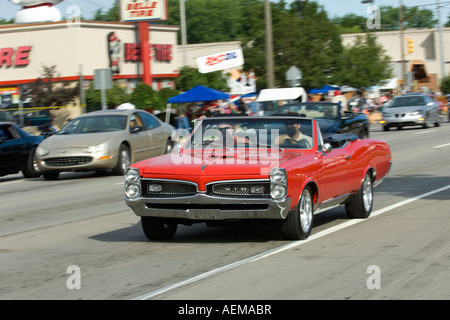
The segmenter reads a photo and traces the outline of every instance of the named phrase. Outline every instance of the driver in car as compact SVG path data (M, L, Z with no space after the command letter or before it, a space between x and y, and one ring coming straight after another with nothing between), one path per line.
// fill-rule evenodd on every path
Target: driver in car
M300 131L301 125L300 121L290 121L286 122L286 134L281 135L277 137L276 142L279 145L296 145L303 148L312 148L312 138L309 136L304 134Z

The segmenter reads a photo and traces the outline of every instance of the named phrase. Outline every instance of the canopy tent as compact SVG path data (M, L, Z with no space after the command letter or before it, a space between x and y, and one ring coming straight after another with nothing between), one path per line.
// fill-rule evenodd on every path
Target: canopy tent
M327 93L331 90L339 90L339 87L332 86L328 85L325 85L321 88L314 88L309 91L310 94L314 94Z
M171 110L171 103L188 103L195 102L216 101L216 100L220 101L229 99L230 95L221 91L206 87L202 85L197 85L197 86L179 95L172 97L168 99L168 106L166 109L166 122L169 123Z
M281 88L265 89L261 90L256 101L259 102L267 101L288 100L294 100L300 97L302 101L306 101L307 97L305 90L301 87L294 87L292 88Z
M221 91L206 87L201 85L197 85L197 86L179 95L169 98L168 103L185 103L194 102L207 101L222 100L229 99L230 95Z

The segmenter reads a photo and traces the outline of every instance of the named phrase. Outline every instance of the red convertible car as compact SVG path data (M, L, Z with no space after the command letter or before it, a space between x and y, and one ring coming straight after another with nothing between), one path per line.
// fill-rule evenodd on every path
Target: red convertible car
M299 240L305 239L310 235L315 214L343 204L349 218L366 218L370 215L373 204L373 188L387 176L391 166L391 154L389 145L383 141L375 139L361 139L350 133L333 135L324 140L318 123L315 119L293 116L251 117L250 116L206 118L201 121L187 139L171 153L135 163L125 171L125 202L141 220L144 233L151 240L171 239L175 235L178 224L189 225L199 222L206 222L208 226L220 222L246 220L263 221L274 224L285 239Z

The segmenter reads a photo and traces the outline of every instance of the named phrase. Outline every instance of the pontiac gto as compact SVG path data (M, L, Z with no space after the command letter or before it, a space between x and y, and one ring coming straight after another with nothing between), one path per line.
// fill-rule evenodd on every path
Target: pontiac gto
M340 205L345 206L347 216L351 218L368 218L373 207L373 188L387 176L391 166L391 154L389 145L383 141L375 139L361 139L350 133L333 135L324 140L317 120L295 116L250 117L249 116L206 118L199 122L188 138L171 153L135 163L125 171L125 202L141 220L143 231L150 240L170 239L174 237L178 224L191 225L198 222L205 222L209 225L213 221L262 220L274 224L285 239L306 239L310 235L315 214Z

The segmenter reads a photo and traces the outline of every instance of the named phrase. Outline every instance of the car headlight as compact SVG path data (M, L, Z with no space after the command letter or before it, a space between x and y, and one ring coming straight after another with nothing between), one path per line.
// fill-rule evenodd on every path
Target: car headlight
M139 176L139 170L135 168L128 168L125 173L125 181L129 183L138 181L140 177Z
M423 114L422 110L417 110L413 112L412 111L411 115L419 115Z
M281 199L285 197L286 195L286 187L283 185L277 185L279 184L272 186L271 191L271 197L274 199Z
M140 180L139 169L135 168L127 168L124 175L125 179L125 193L128 198L133 199L138 198L141 194L141 184Z
M276 182L283 182L286 178L286 171L283 169L278 168L274 168L271 173L271 181Z
M270 190L271 196L274 200L281 200L285 198L287 194L287 174L285 169L279 168L272 168L270 174L270 180L271 186Z
M37 151L36 149L36 154L39 156L43 156L47 155L50 151L50 150L41 146L38 146Z
M391 117L391 113L385 112L383 112L382 115L384 117Z
M90 146L84 150L88 153L102 153L106 151L110 148L109 144L106 142L98 145L92 146Z

